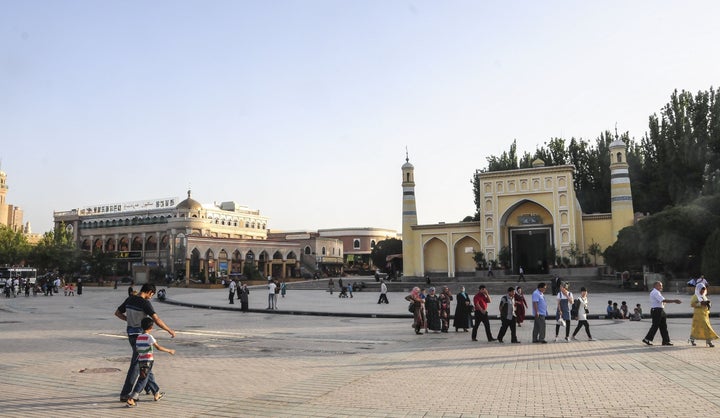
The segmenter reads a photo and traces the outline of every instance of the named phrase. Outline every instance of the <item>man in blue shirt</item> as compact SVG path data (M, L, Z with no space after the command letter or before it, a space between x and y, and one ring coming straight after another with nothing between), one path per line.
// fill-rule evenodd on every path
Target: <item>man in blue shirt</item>
M532 295L532 301L534 318L534 322L532 334L532 343L546 343L545 336L546 327L545 324L545 320L547 313L547 304L544 297L544 293L546 289L546 283L539 283L537 288Z

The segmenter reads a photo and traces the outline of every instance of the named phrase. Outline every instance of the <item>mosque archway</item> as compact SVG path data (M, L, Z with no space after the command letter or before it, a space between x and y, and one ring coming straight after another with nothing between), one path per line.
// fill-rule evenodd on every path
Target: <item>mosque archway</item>
M531 200L522 200L509 208L502 217L502 224L508 233L503 238L503 245L509 246L511 257L511 269L515 275L521 266L526 274L547 274L553 257L549 256L553 241L553 229L554 219L551 213L543 205Z
M463 273L474 273L476 265L474 258L474 253L480 251L480 244L474 239L468 236L466 236L456 242L454 249L455 272L457 276Z
M448 248L444 241L437 238L431 238L424 246L423 253L424 251L424 270L426 274L433 274L442 273L447 274L448 270Z

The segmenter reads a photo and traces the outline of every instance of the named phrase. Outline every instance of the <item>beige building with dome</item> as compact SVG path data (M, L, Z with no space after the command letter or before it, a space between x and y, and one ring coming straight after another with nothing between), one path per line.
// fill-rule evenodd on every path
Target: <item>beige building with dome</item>
M526 273L546 273L557 257L569 257L575 250L587 254L591 245L596 244L603 250L614 243L620 230L633 224L634 218L631 189L624 143L618 140L610 144L611 162L611 213L585 214L580 206L573 186L575 169L572 165L545 167L542 161L536 161L533 168L494 172L475 172L480 185L480 221L445 224L418 225L415 196L414 167L407 158L402 168L403 208L403 263L405 276L438 275L452 277L474 274L476 265L473 257L476 252L483 252L487 261L497 260L503 247L510 252L510 270L516 274L521 266Z
M255 265L264 277L284 278L299 275L301 249L297 243L267 239L267 218L261 215L259 210L253 210L232 201L204 205L193 199L189 190L188 197L180 202L178 198L164 198L88 206L65 211L54 211L55 227L63 226L72 233L79 248L92 254L100 252L110 255L113 261L116 275L132 274L134 266L157 268L175 277L182 277L189 282L191 278L203 280L241 274L247 264Z

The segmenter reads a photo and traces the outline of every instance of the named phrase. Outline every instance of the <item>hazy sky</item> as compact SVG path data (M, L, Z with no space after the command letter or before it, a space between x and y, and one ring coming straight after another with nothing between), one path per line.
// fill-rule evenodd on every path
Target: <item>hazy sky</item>
M53 212L90 205L176 196L182 199L190 186L195 200L206 203L234 200L270 218L268 228L286 230L351 227L401 228L402 174L406 146L415 171L419 223L456 222L475 212L470 180L475 170L487 167L486 157L504 152L516 138L520 155L555 137L594 139L605 130L628 131L637 141L646 133L648 117L666 104L673 89L695 91L717 87L720 74L720 1L372 1L368 0L246 1L66 1L0 0L0 157L9 182L8 203L22 207L35 233L51 230Z

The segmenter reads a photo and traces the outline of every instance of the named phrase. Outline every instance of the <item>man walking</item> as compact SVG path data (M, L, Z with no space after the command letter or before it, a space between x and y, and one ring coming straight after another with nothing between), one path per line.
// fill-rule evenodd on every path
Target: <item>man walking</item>
M543 294L546 290L546 284L541 282L533 293L532 296L532 301L534 318L534 322L532 334L532 342L546 344L545 335L546 329L545 320L547 313L547 304Z
M499 307L501 315L502 325L498 334L497 339L499 343L503 343L503 339L509 326L511 333L511 343L521 343L517 338L516 331L515 297L515 288L511 286L507 289L507 294L501 298Z
M234 304L234 301L237 284L233 278L230 282L228 287L229 291L229 304Z
M491 299L485 285L480 285L479 288L478 293L474 296L473 301L475 313L475 321L472 332L472 341L477 341L477 333L481 321L484 325L486 336L489 342L495 341L491 334L488 314L487 309Z
M659 328L661 334L663 346L670 346L674 345L670 341L666 320L666 314L664 310L665 303L675 303L680 305L681 301L676 299L674 300L665 299L662 295L663 285L661 281L655 281L653 290L650 293L650 301L652 325L646 336L642 341L647 345L653 345L652 341Z
M156 292L156 287L152 284L144 284L141 289L139 294L131 295L116 309L115 316L127 323L127 329L128 339L133 351L130 365L127 372L125 382L122 389L120 397L120 402L126 402L139 375L138 358L138 353L136 347L136 341L138 336L144 332L142 325L142 319L146 317L152 318L156 325L170 334L173 339L175 336L175 332L165 324L155 312L150 301L152 297Z
M387 287L384 280L381 280L380 291L380 295L379 299L378 304L384 303L389 304L389 302L387 298Z
M522 281L524 282L526 281L524 275L524 270L522 266L520 266L519 269L519 273L518 282Z

